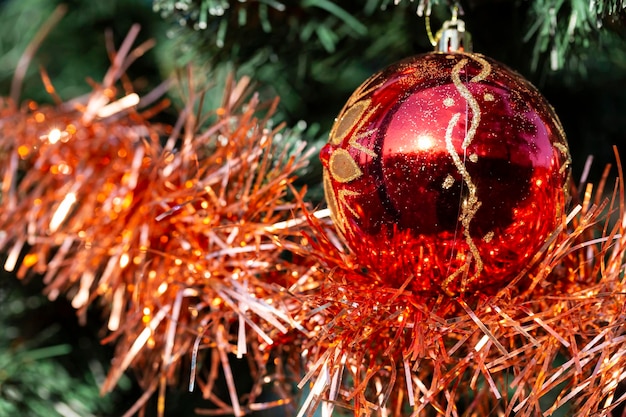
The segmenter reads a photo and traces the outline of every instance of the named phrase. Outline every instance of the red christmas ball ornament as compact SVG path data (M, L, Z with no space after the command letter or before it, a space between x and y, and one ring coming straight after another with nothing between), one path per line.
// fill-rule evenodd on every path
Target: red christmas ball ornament
M392 65L373 75L354 92L337 118L320 156L323 164L325 194L336 227L363 267L374 270L383 284L398 287L410 278L409 289L421 293L443 292L449 295L495 292L524 270L539 251L562 218L567 198L570 156L563 129L553 109L537 89L522 77L502 64L479 54L447 51L418 55Z

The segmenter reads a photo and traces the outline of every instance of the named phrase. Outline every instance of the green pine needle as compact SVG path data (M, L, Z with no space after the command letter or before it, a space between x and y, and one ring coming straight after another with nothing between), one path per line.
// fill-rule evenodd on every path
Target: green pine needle
M360 35L364 35L368 32L366 26L360 22L342 8L328 0L306 0L302 2L302 7L308 8L309 7L317 7L323 9L340 19L351 29L356 33Z

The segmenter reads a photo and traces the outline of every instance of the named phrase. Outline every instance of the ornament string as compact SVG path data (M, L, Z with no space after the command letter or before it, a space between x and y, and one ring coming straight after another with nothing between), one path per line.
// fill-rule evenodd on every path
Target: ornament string
M433 47L436 47L438 42L437 38L433 35L430 18L430 15L426 15L425 18L425 23L426 31L428 38L430 42Z

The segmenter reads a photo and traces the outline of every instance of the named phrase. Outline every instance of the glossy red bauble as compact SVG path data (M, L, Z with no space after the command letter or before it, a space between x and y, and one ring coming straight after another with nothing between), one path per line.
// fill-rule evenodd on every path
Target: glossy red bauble
M363 267L373 269L384 284L397 287L410 279L409 289L418 292L441 292L451 295L496 291L521 272L542 247L562 218L566 202L570 155L563 130L553 109L532 85L507 67L479 54L459 53L431 53L412 57L389 67L372 76L354 92L336 120L328 143L321 151L326 196L336 227Z

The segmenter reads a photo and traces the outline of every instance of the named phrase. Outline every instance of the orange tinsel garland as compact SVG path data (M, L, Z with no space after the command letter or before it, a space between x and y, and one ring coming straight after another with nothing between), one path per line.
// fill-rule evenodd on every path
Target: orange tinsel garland
M601 197L606 179L606 174L593 199L591 185L536 258L543 260L494 296L472 296L427 298L406 290L410 277L401 288L387 288L379 284L385 280L370 275L348 251L340 245L328 225L312 217L312 231L308 232L315 248L314 254L320 261L318 281L322 282L319 290L309 295L306 305L320 315L323 325L306 347L311 351L308 373L299 385L311 384L310 392L299 415L308 415L320 406L325 416L344 408L351 415L401 416L443 415L448 416L516 415L521 416L551 415L557 411L575 415L608 415L626 399L617 389L626 376L623 269L626 244L625 230L624 187L621 175L612 196L603 202Z
M284 288L296 282L305 267L295 265L282 256L284 242L294 240L300 223L289 221L297 209L287 196L296 171L306 165L308 153L279 128L272 128L269 119L275 106L263 109L255 95L246 101L248 80L227 83L222 106L207 114L197 107L202 101L189 77L187 104L175 126L149 123L148 118L154 109L140 113L135 108L144 104L128 87L121 92L117 82L133 57L141 54L130 49L138 28L134 28L114 58L111 70L87 98L49 106L30 103L18 110L10 101L4 101L0 123L0 177L2 181L0 216L0 249L8 254L4 267L22 277L33 272L42 275L50 299L65 292L81 315L97 299L108 314L108 339L116 341L117 353L102 392L111 390L126 369L133 368L146 393L126 415L134 414L157 389L159 393L159 414L163 413L165 388L191 369L191 388L196 384L221 412L242 415L248 410L270 407L287 401L264 402L258 399L262 386L286 384L280 369L270 375L265 367L275 336L301 327L291 315L298 313L299 301ZM228 355L242 356L251 348L252 390L243 400L230 369ZM213 388L220 371L224 374L230 399L220 399Z

